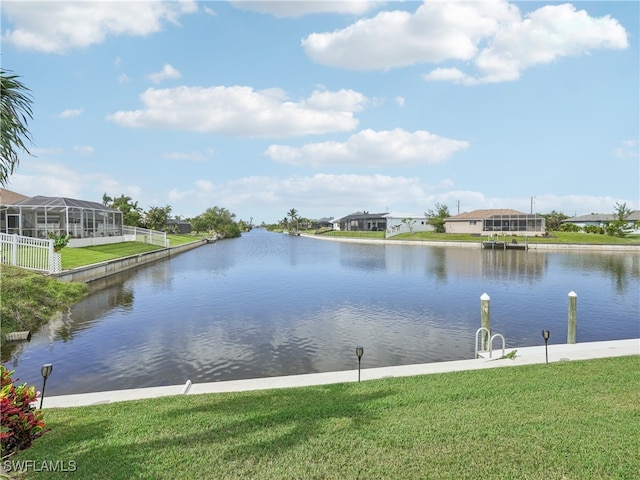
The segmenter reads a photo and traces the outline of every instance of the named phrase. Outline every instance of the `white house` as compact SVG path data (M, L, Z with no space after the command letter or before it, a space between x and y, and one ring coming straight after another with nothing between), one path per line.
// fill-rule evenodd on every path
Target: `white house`
M386 219L386 230L385 237L388 238L405 233L412 233L428 231L433 231L434 227L428 224L426 216L423 214L417 214L394 212L390 212L384 215Z

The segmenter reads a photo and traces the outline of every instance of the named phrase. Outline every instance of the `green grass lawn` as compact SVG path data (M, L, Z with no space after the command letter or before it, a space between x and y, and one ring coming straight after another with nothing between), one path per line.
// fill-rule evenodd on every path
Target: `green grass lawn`
M79 300L88 292L87 284L68 282L59 282L54 278L24 269L7 265L2 265L0 287L1 291L0 312L1 328L0 347L2 348L1 357L3 361L9 358L11 354L18 344L5 342L5 335L10 332L25 331L37 331L41 325L46 324L56 312L67 308Z
M64 479L360 479L636 479L640 465L640 356L558 363L378 380L366 382L263 391L168 397L95 406L45 410L45 421L52 430L12 460L54 460L74 462L78 471L30 473L25 478Z
M547 237L528 236L526 241L530 243L587 244L623 244L640 245L640 236L636 235L629 235L625 237L617 237L605 235L569 232L553 232L553 234ZM482 239L487 240L487 236L480 237L467 234L455 234L428 232L416 232L415 234L405 233L390 238L395 240L448 241L480 242ZM321 234L323 235L341 237L378 238L385 239L385 232L332 231ZM518 236L518 241L524 243L524 236ZM506 236L508 242L514 237ZM499 239L503 238L498 235Z
M121 242L123 243L110 244L78 248L65 248L61 250L62 260L62 268L65 270L110 260L161 249L162 247L155 245L146 244L141 242ZM205 238L205 235L188 234L183 235L167 235L171 246L175 246L191 242Z

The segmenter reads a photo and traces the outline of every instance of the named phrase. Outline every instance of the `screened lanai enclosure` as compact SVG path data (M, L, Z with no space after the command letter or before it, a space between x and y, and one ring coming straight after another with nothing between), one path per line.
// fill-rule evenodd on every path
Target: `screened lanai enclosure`
M0 210L0 229L1 233L14 234L37 238L47 238L52 234L58 236L70 235L74 239L119 236L123 235L123 217L121 212L107 207L99 203L60 197L33 196L13 205L3 205Z
M545 218L536 214L500 214L494 215L484 220L483 232L505 232L509 233L530 232L545 232Z

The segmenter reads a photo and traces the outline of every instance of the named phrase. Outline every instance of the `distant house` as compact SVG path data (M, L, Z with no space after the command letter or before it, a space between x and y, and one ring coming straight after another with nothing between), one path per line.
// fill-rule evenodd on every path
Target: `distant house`
M25 195L2 188L0 188L0 206L7 205L11 205L27 199L29 197Z
M342 217L331 220L332 224L334 230L349 231L384 231L387 238L404 233L407 233L433 230L432 226L427 224L427 220L424 214L417 214L393 212L377 213L372 213L357 212Z
M0 208L0 233L11 234L37 238L48 238L50 234L60 236L69 235L74 239L118 237L123 236L123 213L96 202L86 201L62 197L48 197L44 196L22 197L7 195L3 192Z
M562 221L561 223L573 224L583 228L586 226L594 226L604 228L610 223L618 219L615 214L591 214L589 215L577 216ZM640 210L636 210L631 212L627 219L629 226L629 228L636 232L640 231L640 228L637 223L640 222Z
M184 234L191 233L192 227L190 223L186 221L182 220L174 219L168 219L166 223L166 231L173 233Z
M321 228L332 228L333 224L333 217L324 217L319 219L312 223L312 228L318 229Z
M356 212L346 216L333 220L333 227L335 230L346 231L385 231L387 227L386 213L376 213L372 214L360 212Z
M544 234L545 230L545 218L535 214L529 214L515 210L507 209L486 209L463 213L450 217L445 220L445 229L446 233L456 233L486 235L490 234L511 235Z
M405 233L413 233L427 231L433 231L434 227L427 223L427 219L425 215L407 213L391 212L384 215L387 222L386 234L386 238Z

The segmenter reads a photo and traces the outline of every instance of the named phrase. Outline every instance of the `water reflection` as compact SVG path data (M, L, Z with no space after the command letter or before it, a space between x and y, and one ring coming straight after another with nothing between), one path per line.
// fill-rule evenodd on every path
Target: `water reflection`
M492 328L506 337L508 347L540 344L540 329L552 330L552 343L564 343L567 318L567 293L578 292L578 342L638 337L640 254L590 253L562 253L538 251L493 251L474 248L374 245L330 242L272 233L257 230L238 239L216 242L134 271L125 272L90 284L92 294L53 321L14 353L12 361L21 380L38 383L40 365L54 362L56 375L47 384L48 393L56 394L183 383L188 379L199 382L330 371L356 368L355 345L365 345L363 368L469 358L473 355L475 330L479 327L479 297L486 291L492 298Z

